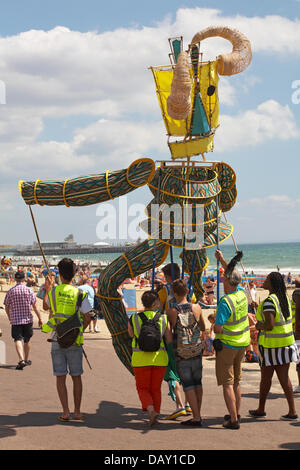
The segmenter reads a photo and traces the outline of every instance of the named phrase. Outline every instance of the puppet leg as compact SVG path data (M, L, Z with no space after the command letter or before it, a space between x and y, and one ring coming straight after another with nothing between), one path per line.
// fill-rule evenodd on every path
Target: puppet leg
M131 355L132 351L131 344L132 340L128 333L128 316L121 297L118 292L118 288L126 278L133 278L153 268L153 253L155 249L155 267L159 266L165 259L168 253L168 246L160 242L149 239L130 250L112 262L100 275L98 287L98 295L105 321L112 336L113 345L118 356L121 361L131 373L133 373L131 365Z

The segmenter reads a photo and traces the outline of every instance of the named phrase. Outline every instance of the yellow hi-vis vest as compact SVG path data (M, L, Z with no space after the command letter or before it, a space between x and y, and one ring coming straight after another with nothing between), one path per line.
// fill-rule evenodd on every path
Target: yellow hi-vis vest
M229 345L235 347L247 347L250 343L250 328L248 316L248 302L246 294L243 290L237 290L237 291L226 295L222 298L227 304L230 310L231 314L229 318L223 326L222 333L216 334L216 338Z
M163 337L165 333L167 326L167 316L164 314L162 314L158 321L161 333L161 337L160 350L153 352L146 352L139 349L138 343L136 339L140 333L142 324L142 320L137 313L132 316L132 322L134 337L132 341L132 356L131 363L132 367L159 366L168 366L168 355L164 343ZM157 311L145 311L144 314L149 319L153 319L157 313Z
M49 291L49 298L52 315L48 322L42 325L42 331L46 333L53 331L56 327L56 323L62 323L75 313L77 300L78 296L78 289L71 285L65 284L56 286ZM80 347L83 343L83 324L76 339L75 344ZM87 293L83 292L83 298L87 297Z
M289 308L289 315L287 319L284 317L276 294L272 294L265 300L270 299L273 301L276 310L274 328L270 331L260 330L259 339L259 344L266 348L274 348L285 347L290 345L294 343L294 336L292 322L292 312L289 298L287 297ZM258 305L256 316L258 321L265 322L265 318L263 308L264 301Z
M296 329L296 305L294 301L295 300L291 300L291 304L292 318L292 323L293 331L297 330Z

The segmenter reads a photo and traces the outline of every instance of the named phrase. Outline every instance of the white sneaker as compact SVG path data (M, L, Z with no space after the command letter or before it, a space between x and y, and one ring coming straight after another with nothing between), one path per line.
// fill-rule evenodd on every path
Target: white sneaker
M296 393L300 393L300 385L297 385L299 386L295 386L293 389L293 392Z

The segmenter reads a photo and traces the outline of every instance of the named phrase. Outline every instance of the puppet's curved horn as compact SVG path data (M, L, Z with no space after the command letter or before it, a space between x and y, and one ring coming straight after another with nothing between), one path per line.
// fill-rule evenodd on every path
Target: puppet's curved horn
M167 100L167 110L169 115L173 118L178 120L185 119L189 114L191 110L191 101L190 97L192 84L190 75L189 66L188 56L187 52L181 52L179 55L175 70L171 86L171 93Z
M195 44L209 37L221 37L230 41L233 47L232 52L228 54L223 54L218 56L218 73L221 75L233 75L242 72L247 68L251 61L252 57L251 45L247 37L238 30L223 26L212 26L201 31L194 35L191 44Z
M245 70L251 62L252 56L251 45L246 36L237 30L224 26L212 26L201 31L194 35L190 47L209 37L221 37L230 41L233 47L232 52L228 54L223 54L218 56L218 71L219 75L233 75L241 72ZM191 80L189 66L188 56L187 52L181 52L178 58L171 87L171 93L167 100L167 111L172 118L179 120L187 118L191 109L190 95L191 87Z

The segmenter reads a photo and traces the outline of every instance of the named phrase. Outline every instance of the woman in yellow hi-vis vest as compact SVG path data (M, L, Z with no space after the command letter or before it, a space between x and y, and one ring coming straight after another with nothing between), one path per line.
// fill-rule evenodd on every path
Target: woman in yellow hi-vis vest
M154 424L160 411L161 401L161 387L164 376L169 360L166 345L172 343L172 335L168 321L167 316L159 311L160 304L158 294L153 291L145 291L142 296L142 302L145 309L143 313L148 320L156 319L159 330L159 335L155 342L157 345L151 349L151 344L146 345L147 340L142 344L141 339L143 335L142 330L143 321L140 313L132 315L128 324L128 333L133 338L132 345L132 358L131 362L134 372L137 390L142 406L143 411L148 411L150 427Z
M289 376L289 367L291 362L298 362L299 358L298 351L295 341L292 323L292 313L290 301L286 293L286 287L282 275L278 272L272 272L267 277L262 287L269 291L269 296L262 302L258 306L256 315L258 320L256 327L259 331L259 347L261 374L259 401L258 409L254 410L249 410L249 414L254 417L258 418L266 416L265 407L268 394L271 387L272 378L275 371L285 394L288 404L289 409L288 414L281 416L281 420L298 420L295 407L292 385Z
M298 352L300 353L300 276L295 276L295 289L292 294L292 301L291 303L293 315L293 326L296 343L298 348ZM300 363L297 363L296 369L298 378L298 385L294 386L293 392L299 394L300 392Z

